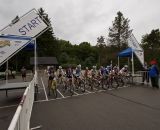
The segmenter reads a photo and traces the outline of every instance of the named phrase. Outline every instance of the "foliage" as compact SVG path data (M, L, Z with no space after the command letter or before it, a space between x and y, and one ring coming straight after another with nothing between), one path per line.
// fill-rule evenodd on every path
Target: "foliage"
M123 14L119 11L118 13L117 11L117 17L115 17L115 20L111 23L113 23L112 27L109 28L109 43L110 45L114 45L118 47L118 50L120 50L126 47L127 45L127 40L130 35L132 31L133 30L130 30L129 24L130 20L128 18L124 18Z
M37 38L37 42L38 56L58 56L58 54L59 50L57 41L54 35L53 29L51 25L51 21L48 17L48 14L46 13L45 12L41 7L38 11L40 15L41 16L45 19L45 23L46 21L50 27L49 29L40 36Z
M155 30L153 29L150 34L146 34L142 36L142 47L143 47L145 51L144 51L146 59L145 57L145 59L148 63L151 59L156 58L157 58L158 61L160 61L159 54L160 56L160 33L159 29L155 29Z

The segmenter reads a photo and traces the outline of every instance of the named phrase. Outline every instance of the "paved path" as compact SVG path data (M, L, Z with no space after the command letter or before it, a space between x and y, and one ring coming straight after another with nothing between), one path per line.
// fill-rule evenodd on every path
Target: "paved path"
M74 96L73 94L72 98L68 92L63 92L61 87L58 88L58 96L57 100L53 95L49 96L47 94L47 77L42 73L38 76L39 86L39 92L37 100L34 104L31 121L31 127L42 125L42 130L83 130L99 130L103 129L120 130L151 130L159 130L160 126L160 101L157 99L160 99L160 91L149 87L143 87L141 86L137 87L133 86L120 88L116 90L115 89L106 91L102 89L98 90L95 88L92 92L88 87L86 92L83 94L81 90L75 91ZM0 106L0 128L4 130L8 128L8 126L14 114L18 104L24 91L20 90L19 92L18 90L13 92L9 92L9 97L7 98L5 97L5 93L1 93Z
M36 102L33 107L31 123L31 127L35 127L41 125L42 125L42 130L83 130L107 130L105 129L114 130L160 130L160 91L155 89L155 90L149 87L145 87L141 86L137 87L133 86L129 87L120 88L116 90L110 90L106 91L102 90L96 91L98 90L90 91L88 88L86 93L82 93L77 90L73 97L68 96L67 94L62 92L59 87L59 91L63 94L63 98L59 93L58 99L56 99L52 96L44 95L43 99ZM40 89L47 92L47 79L42 76L41 79L43 88L45 89ZM42 92L39 93L43 94Z

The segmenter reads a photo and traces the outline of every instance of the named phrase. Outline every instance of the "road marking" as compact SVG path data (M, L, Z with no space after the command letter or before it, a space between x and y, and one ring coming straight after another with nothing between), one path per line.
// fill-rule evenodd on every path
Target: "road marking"
M58 93L64 98L64 96L57 88Z
M4 106L0 107L0 109L8 108L13 107L19 106L17 105L10 105L8 106Z
M80 95L78 93L74 91L75 94L78 95Z
M73 97L85 95L97 93L100 92L98 93L108 91L106 90L102 90L91 92L87 90L86 89L87 93L85 93L79 94L75 92L76 95L71 96ZM72 97L70 96L65 96L67 97L62 97L58 98L54 99L56 98L47 100L41 100L35 101L35 103L42 102L52 101L57 100L66 99ZM108 89L109 91L114 90L114 88L110 88ZM122 88L124 88L123 86ZM119 88L120 88L120 87L119 86Z
M30 129L32 130L41 129L43 127L40 125L32 128Z
M98 89L94 87L92 88L97 91L98 91Z
M93 93L87 90L84 90L88 93Z
M43 86L46 99L48 102L48 98L45 88L44 83L42 77L41 78L42 86Z

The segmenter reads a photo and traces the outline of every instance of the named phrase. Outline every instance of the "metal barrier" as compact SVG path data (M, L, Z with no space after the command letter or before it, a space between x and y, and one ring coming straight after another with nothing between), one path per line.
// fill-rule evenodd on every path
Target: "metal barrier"
M151 84L148 71L139 71L135 72L136 73L132 76L133 78L133 83L138 84L140 84L151 85Z
M24 93L21 101L18 107L14 116L8 129L9 130L29 130L30 128L30 120L32 109L33 104L34 100L34 91L35 79L35 75L33 79L27 88L26 89Z

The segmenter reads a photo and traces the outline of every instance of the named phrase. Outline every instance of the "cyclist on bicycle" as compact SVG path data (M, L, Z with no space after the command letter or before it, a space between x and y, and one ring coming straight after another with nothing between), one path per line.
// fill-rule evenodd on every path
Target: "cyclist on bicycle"
M128 70L128 65L124 65L124 66L120 71L119 73L123 76L127 76L129 71Z
M74 95L73 88L73 71L71 67L68 67L68 69L66 69L66 78L67 78L66 80L65 91L67 88L68 87L72 97L73 93Z
M113 67L113 71L114 75L118 75L119 71L119 69L117 65Z
M84 76L86 80L89 76L89 70L87 66L84 72Z
M91 75L92 79L97 77L97 73L96 66L93 66L93 69L91 71Z
M63 80L64 72L61 66L59 66L59 69L57 71L58 82L59 84L63 82L64 78Z
M79 65L81 64L77 65L76 72L76 77L80 77L81 75L81 65Z
M56 77L54 70L54 69L55 68L51 67L49 69L48 76L49 74L48 81L48 94L50 97L50 89L54 88L53 87L53 85L55 85L54 87L56 87Z

